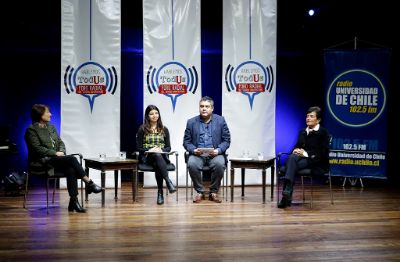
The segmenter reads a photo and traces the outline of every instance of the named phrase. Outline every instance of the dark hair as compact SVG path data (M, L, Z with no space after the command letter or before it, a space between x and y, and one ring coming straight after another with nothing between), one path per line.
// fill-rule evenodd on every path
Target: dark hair
M31 115L32 123L40 122L41 119L47 108L48 110L49 108L49 106L42 104L34 104L32 107L31 111Z
M158 112L159 116L158 120L157 121L157 132L162 134L164 131L164 127L161 119L161 115L159 109L154 105L148 105L145 111L144 120L144 133L147 134L151 133L151 127L150 123L149 114L152 110L156 110Z
M317 119L320 120L322 116L322 112L321 108L317 106L312 106L314 107L310 107L307 111L307 115L308 114L312 112L315 112L316 114Z
M214 106L214 101L211 97L207 96L203 96L200 101L199 103L205 101L211 102L210 103L213 108Z

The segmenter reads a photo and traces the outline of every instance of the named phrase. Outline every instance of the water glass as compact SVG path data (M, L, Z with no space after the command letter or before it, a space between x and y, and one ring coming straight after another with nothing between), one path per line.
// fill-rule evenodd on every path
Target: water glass
M99 156L100 160L105 160L106 158L106 154L104 153L100 153Z
M263 160L264 158L264 153L263 152L259 152L257 155L258 160Z
M243 150L242 157L245 158L249 158L250 152L249 154L249 150Z
M121 151L119 154L119 158L123 160L127 159L126 158L126 152L125 151Z

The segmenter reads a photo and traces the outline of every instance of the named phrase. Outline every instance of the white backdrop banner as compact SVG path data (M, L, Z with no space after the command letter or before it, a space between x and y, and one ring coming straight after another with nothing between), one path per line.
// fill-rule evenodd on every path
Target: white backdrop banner
M66 145L67 153L82 153L85 158L97 158L101 152L108 157L117 157L120 150L120 71L121 23L120 0L62 0L62 33L61 46L62 50L61 67L61 136ZM98 171L90 170L90 176L96 183L100 184L100 176ZM113 175L106 175L106 186L114 187Z
M275 121L276 87L275 83L276 67L276 48L277 4L276 0L223 0L223 74L222 111L230 129L232 138L228 157L256 157L259 153L265 156L275 156ZM261 170L246 170L246 184L261 184ZM240 176L236 176L235 184L240 184ZM268 172L267 182L270 181L270 172Z
M198 105L201 95L200 69L201 63L200 26L200 0L171 0L167 1L151 0L143 0L143 8L144 70L143 74L144 80L144 109L151 104L155 105L159 108L163 123L169 129L171 138L171 147L173 151L179 151L179 185L185 184L185 171L183 139L187 119L199 114ZM153 173L145 174L144 186L155 186L156 182ZM175 176L170 172L170 179L175 183ZM170 158L173 163L175 158Z

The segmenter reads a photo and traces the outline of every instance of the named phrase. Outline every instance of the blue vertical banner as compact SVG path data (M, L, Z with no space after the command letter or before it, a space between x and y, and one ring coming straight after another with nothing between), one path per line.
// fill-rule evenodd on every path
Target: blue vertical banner
M325 69L326 107L323 123L333 136L330 155L331 175L338 176L361 178L365 177L376 178L386 178L387 160L386 162L387 142L387 102L390 67L391 50L386 48L343 50L325 50L324 57Z

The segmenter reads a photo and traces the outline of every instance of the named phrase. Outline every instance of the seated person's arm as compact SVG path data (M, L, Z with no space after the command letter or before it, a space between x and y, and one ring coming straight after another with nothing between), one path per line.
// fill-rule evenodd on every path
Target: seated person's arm
M185 132L184 134L183 145L186 151L187 151L191 154L194 154L199 155L199 151L197 149L196 153L195 151L197 147L193 144L192 137L192 130L188 122L186 126Z

